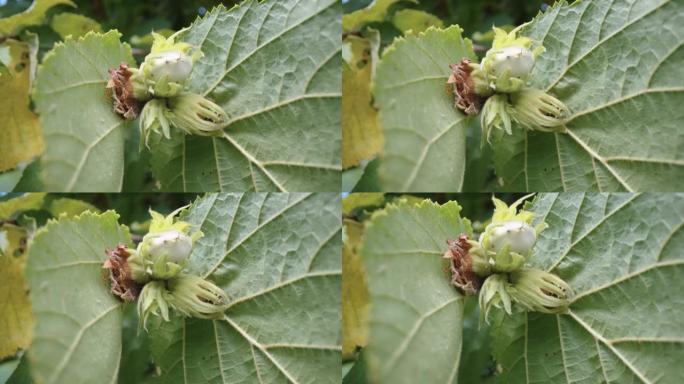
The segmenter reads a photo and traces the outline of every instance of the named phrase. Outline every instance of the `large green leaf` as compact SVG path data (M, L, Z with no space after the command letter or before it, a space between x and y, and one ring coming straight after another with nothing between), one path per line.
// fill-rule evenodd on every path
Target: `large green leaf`
M189 81L191 89L216 101L229 114L230 119L222 137L212 138L180 135L173 140L165 140L153 146L152 170L165 190L200 191L339 191L341 173L340 94L341 85L340 2L336 0L248 0L229 10L220 6L195 22L184 36L184 40L202 49L204 57L196 63Z
M39 113L46 141L46 150L43 159L43 176L46 189L50 191L120 191L123 181L125 121L113 112L112 102L105 91L105 86L109 78L108 70L124 63L134 63L129 44L119 42L120 34L115 30L105 34L89 33L84 37L76 40L70 39L58 44L45 58L37 77L33 96Z
M372 383L455 383L460 358L463 317L463 299L451 284L441 257L447 249L446 241L471 232L470 223L459 217L460 207L454 201L441 206L426 200L417 206L404 201L398 205L391 205L383 211L378 211L366 226L361 253L366 270L371 304L369 341L364 353Z
M204 237L198 242L189 259L189 269L215 282L229 294L231 302L223 320L178 319L152 331L151 348L166 383L227 383L232 382L267 383L278 382L305 383L314 379L321 383L340 383L341 347L340 295L341 285L341 224L339 195L330 193L308 194L248 194L211 194L195 202L185 218L203 231Z
M556 273L572 286L576 294L567 315L547 315L536 313L520 313L511 318L505 317L501 325L493 325L493 352L503 371L499 381L507 383L551 382L614 383L682 383L684 379L681 363L684 359L684 303L681 293L684 289L684 214L684 194L542 194L531 207L551 226L540 236L530 261L534 266Z
M506 189L538 191L567 190L584 191L588 190L677 191L684 189L684 132L681 128L684 112L681 106L684 102L684 0L642 0L638 1L578 1L570 5L560 2L535 19L521 32L546 47L546 51L538 58L531 76L533 85L547 90L565 102L574 114L567 124L568 134L528 133L518 128L514 137L505 136L495 149L496 171L503 177Z
M447 87L446 82L450 74L449 64L456 63L465 57L474 58L471 41L461 38L461 29L456 25L443 30L432 28L423 33L398 39L386 49L378 67L374 81L374 93L376 105L379 109L381 122L385 137L384 153L382 157L381 176L385 191L459 191L462 186L465 168L466 118L454 105L453 96Z
M67 383L116 383L121 349L121 327L122 315L121 304L110 292L108 280L104 277L102 267L107 249L113 249L120 243L131 245L128 229L118 224L118 215L111 210L100 215L87 212L76 218L63 218L51 221L37 233L30 248L27 269L33 311L36 322L33 341L29 351L32 373L37 382L48 384Z

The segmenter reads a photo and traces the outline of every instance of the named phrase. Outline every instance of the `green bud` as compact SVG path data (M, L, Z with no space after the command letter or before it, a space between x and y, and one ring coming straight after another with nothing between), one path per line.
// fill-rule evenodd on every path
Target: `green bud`
M490 259L492 263L492 271L497 273L506 272L511 272L521 268L524 264L526 260L526 255L524 255L511 251L509 246L506 245L497 252L492 251L488 251L488 254L493 255Z
M563 280L554 274L544 271L536 269L521 269L510 274L512 284L509 288L509 292L514 301L520 304L528 310L546 313L562 313L566 312L570 301L573 295L571 287Z
M473 242L470 253L474 260L479 259L483 260L490 265L489 270L481 267L476 269L474 263L473 270L482 277L484 273L506 273L520 269L530 255L539 233L547 227L546 223L542 222L535 227L531 225L535 215L529 211L517 209L520 204L531 195L526 195L509 206L505 202L493 197L495 208L491 223L485 227L477 242Z
M565 122L570 115L570 112L563 102L541 90L532 88L525 88L518 92L511 95L512 107L512 116L518 123L531 130L536 130L548 132L565 132Z
M169 101L170 111L168 117L173 125L183 130L185 133L203 136L215 136L220 135L228 119L227 115L221 107L209 100L199 95L192 93L183 93Z
M189 223L175 219L176 215L187 207L181 207L168 215L164 216L150 209L151 218L149 231L138 245L135 255L129 259L129 264L133 265L133 278L139 282L162 279L167 280L177 276L187 263L187 259L191 252L194 241L198 240L202 235L200 231L189 234L191 227Z
M167 292L163 281L152 281L146 284L145 284L138 298L137 309L141 326L146 330L147 320L151 314L162 317L165 321L169 321L169 313L168 292Z
M481 288L479 296L480 316L480 326L483 322L489 323L488 320L489 313L492 307L503 308L509 315L512 313L511 308L511 298L508 291L510 284L507 280L507 275L503 274L494 274L487 277L487 278Z
M140 100L147 100L152 97L170 98L179 95L182 91L186 81L192 71L194 62L203 54L196 49L192 54L193 46L187 43L175 41L176 37L186 30L181 30L167 38L153 32L154 41L150 53L132 77L131 80L134 85L134 95Z
M503 93L511 93L516 92L523 88L534 65L536 57L545 49L541 46L531 51L532 40L526 37L517 36L518 31L525 25L521 25L510 32L507 32L498 28L494 28L495 35L492 47L486 54L481 63L480 68L485 74L488 80L490 88L496 92Z
M508 103L508 99L507 95L501 94L495 94L487 99L481 112L480 119L482 130L482 145L484 145L485 140L489 143L491 143L491 135L493 130L502 130L509 135L512 134L511 123L511 117L509 113L510 106Z
M207 319L219 319L223 317L223 312L227 309L229 298L223 290L212 283L199 277L191 275L181 275L176 278L169 281L170 294L169 299L171 306L186 316Z
M168 110L166 106L166 101L162 99L152 99L146 103L142 111L139 124L140 134L140 147L141 151L144 144L149 150L149 140L151 133L161 134L168 139L170 138L170 126L167 118Z

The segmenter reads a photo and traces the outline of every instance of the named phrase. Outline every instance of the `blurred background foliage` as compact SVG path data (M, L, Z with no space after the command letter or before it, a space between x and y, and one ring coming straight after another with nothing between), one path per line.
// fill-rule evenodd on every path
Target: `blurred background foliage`
M64 5L56 7L50 11L51 15L63 12L75 12L89 17L99 22L103 30L118 29L124 36L124 40L128 40L135 35L142 36L154 30L165 29L177 30L189 25L197 16L201 16L218 4L223 3L226 7L230 7L240 2L239 0L222 1L210 0L193 0L189 1L167 0L143 1L117 0L73 0L79 7L75 9ZM25 10L29 8L34 0L0 0L0 19Z
M489 48L493 37L492 26L510 29L533 19L539 12L544 12L554 1L530 0L378 0L342 0L345 15L343 19L343 40L345 45L354 38L373 39L379 31L380 45L370 45L363 62L369 62L374 67L378 64L371 58L381 56L384 49L409 29L415 32L423 30L430 26L445 27L456 24L464 30L463 35L473 40L475 53L482 57ZM382 142L382 131L374 128L376 122L359 123L346 117L350 115L369 116L370 112L362 108L372 108L349 100L360 97L360 83L373 81L371 74L363 81L359 70L349 64L356 59L349 53L345 60L347 64L343 69L343 81L357 81L356 85L349 85L350 89L358 88L356 96L346 91L343 100L343 157L355 161L343 161L344 166L342 190L346 192L370 192L382 190L378 172L380 159L365 152L364 160L356 161L359 153L353 153L353 148L363 147L363 143ZM466 171L463 192L473 192L498 189L499 184L495 175L489 146L480 149L480 134L479 119L471 119L467 135ZM382 150L379 144L375 150L376 154Z

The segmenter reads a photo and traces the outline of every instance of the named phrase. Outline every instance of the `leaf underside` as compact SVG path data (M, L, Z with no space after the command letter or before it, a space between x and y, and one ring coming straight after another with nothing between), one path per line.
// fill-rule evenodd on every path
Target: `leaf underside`
M520 32L547 48L537 60L531 76L533 86L546 90L565 102L574 114L566 124L569 134L529 133L518 127L513 137L505 136L495 147L495 167L507 190L550 191L626 191L678 191L684 189L684 132L681 128L684 112L681 106L684 102L684 0L659 0L623 1L578 1L570 5L560 1Z
M446 249L446 239L456 239L462 233L471 234L470 222L459 217L460 208L454 201L441 206L428 201L416 205L404 202L375 213L373 218L366 226L361 253L366 271L370 296L369 341L364 353L371 381L382 383L456 383L459 363L462 337L461 332L463 320L463 299L451 284L442 262L442 257Z
M157 328L151 327L151 348L165 383L306 383L313 378L322 383L339 383L341 358L340 292L341 288L341 224L339 195L331 193L305 194L211 194L195 202L183 219L197 226L204 234L194 248L189 260L190 271L206 277L224 289L232 299L223 320L176 319Z
M248 0L229 10L222 6L217 7L192 25L182 39L202 49L204 56L195 65L188 83L191 91L203 94L218 103L231 117L222 137L211 138L179 135L172 140L162 140L153 146L152 170L165 190L200 191L338 191L341 168L340 100L341 62L339 37L341 5L337 0L308 0L264 1Z
M117 224L118 215L111 210L100 215L87 212L76 218L63 218L48 223L35 237L29 251L27 274L36 324L29 354L32 373L36 381L47 384L70 383L79 384L116 382L121 351L121 324L122 318L121 303L110 292L108 281L103 275L102 268L106 249L113 249L119 244L131 245L128 229Z
M498 378L502 383L565 382L597 383L682 383L684 379L681 363L684 359L684 302L681 293L684 289L684 229L684 194L584 194L541 194L531 208L550 225L541 235L535 247L531 261L534 266L557 274L571 285L576 295L566 315L545 315L537 313L519 313L512 317L501 318L501 311L496 313L503 324L492 326L493 352L503 371Z
M45 58L37 77L33 95L40 118L46 142L46 150L42 159L43 179L47 191L86 192L90 191L107 192L119 192L122 186L124 163L124 144L126 124L113 110L112 102L107 95L105 87L109 79L108 69L117 67L122 63L134 64L130 46L119 41L120 35L116 30L104 34L90 33L76 40L70 39L58 44Z
M378 66L373 86L376 105L380 112L380 119L385 138L385 143L380 172L384 189L390 191L459 191L462 186L465 167L466 117L455 107L452 93L446 82L451 72L449 65L457 62L466 57L474 58L471 41L461 38L461 30L457 25L443 30L431 28L417 35L409 35L396 41L386 50Z

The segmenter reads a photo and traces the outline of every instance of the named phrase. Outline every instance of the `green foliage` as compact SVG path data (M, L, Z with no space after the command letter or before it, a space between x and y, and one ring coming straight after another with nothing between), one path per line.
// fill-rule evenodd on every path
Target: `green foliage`
M444 274L442 257L446 248L446 239L456 239L461 233L471 233L470 222L459 217L460 207L454 201L441 206L429 201L425 201L418 205L401 203L376 212L366 227L361 253L367 274L371 305L369 342L363 353L371 381L389 383L437 382L456 383L462 340L461 330L463 323L463 299L451 284L448 275Z
M191 91L202 94L218 103L230 116L222 137L210 138L180 135L152 146L152 171L165 190L190 191L243 190L266 191L338 191L341 171L340 146L340 76L341 61L339 37L340 13L339 0L299 1L295 0L258 2L251 0L229 10L220 5L193 24L182 39L200 48L205 55L195 65L189 81Z
M197 242L189 259L189 269L219 285L232 298L223 320L176 319L159 327L150 326L151 350L162 373L161 381L169 383L201 382L210 378L218 382L241 380L252 382L304 382L313 377L320 383L339 383L341 356L340 316L341 262L341 224L339 195L331 194L213 194L197 200L182 219L195 225L206 235Z
M49 223L37 233L29 250L27 272L36 324L30 351L32 374L36 381L48 384L68 382L74 384L100 382L110 383L116 380L121 349L121 326L122 312L120 302L111 294L108 286L102 282L102 267L107 249L113 249L119 244L131 244L128 228L118 225L118 216L112 210L99 215L87 212L76 218L63 218Z
M386 50L377 69L373 90L385 136L385 145L380 171L384 190L395 191L457 191L461 189L465 170L466 116L454 107L453 97L445 84L450 72L449 64L457 62L464 57L474 58L471 41L461 38L461 30L457 25L443 30L432 28L423 33L396 40L394 44Z
M565 103L574 114L567 123L568 134L527 133L517 128L515 137L505 137L494 147L496 172L503 177L505 189L538 191L567 190L579 191L586 190L675 191L684 189L684 163L681 158L684 135L680 128L684 115L680 106L684 101L684 75L680 48L684 38L684 4L680 1L651 1L640 1L634 7L622 2L576 2L571 5L560 2L538 17L521 32L546 47L546 52L538 58L530 78L534 86L547 90Z
M120 35L116 30L103 34L89 33L83 38L67 40L58 44L50 54L46 56L37 77L33 95L40 116L46 142L46 151L42 161L43 178L46 190L55 191L121 191L124 163L124 144L126 124L112 109L112 102L105 93L105 86L109 79L108 69L116 67L122 63L134 63L129 46L119 41ZM86 116L82 111L88 111Z
M684 277L684 260L681 253L684 234L682 230L684 202L681 194L650 194L638 195L616 194L544 194L536 200L531 208L549 223L549 228L542 233L530 261L536 267L555 272L573 287L576 294L567 315L518 314L514 317L502 319L500 324L492 326L493 353L503 370L500 380L507 383L573 381L581 378L607 382L647 382L680 383L684 378L677 364L684 358L681 335L684 331L683 303L680 294Z
M25 11L0 20L0 36L14 35L24 28L30 26L38 25L42 23L48 10L53 7L62 4L73 6L76 5L70 0L34 0L33 4Z

